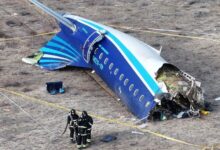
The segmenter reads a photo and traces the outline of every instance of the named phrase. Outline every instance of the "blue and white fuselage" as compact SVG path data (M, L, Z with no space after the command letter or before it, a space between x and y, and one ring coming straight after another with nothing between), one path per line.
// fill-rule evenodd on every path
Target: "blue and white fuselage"
M152 111L151 115L157 114L158 107L162 115L167 111L175 115L183 113L182 111L195 113L199 112L200 108L204 106L204 101L203 92L201 88L201 83L195 80L195 78L177 68L171 64L169 64L160 56L160 52L152 47L126 34L112 28L74 15L66 14L62 15L54 11L41 3L37 0L28 0L33 4L55 18L59 22L60 30L51 40L40 49L40 53L36 53L33 55L22 59L25 63L36 64L42 68L49 70L56 70L68 66L72 66L93 69L122 101L133 114L139 118L147 118Z
M64 15L64 17L71 21L76 27L76 31L73 31L62 24L60 24L61 31L55 36L44 47L40 48L44 55L39 61L39 65L43 68L50 70L55 70L67 66L74 66L92 68L98 74L123 102L133 114L139 118L143 118L147 116L151 110L155 107L156 103L154 100L155 95L163 93L155 79L157 71L163 64L167 63L158 53L158 51L150 46L128 35L109 27L97 23L77 16L69 15Z
M156 106L155 96L165 92L168 92L160 88L155 78L158 71L166 62L159 54L159 51L144 43L130 36L112 28L80 17L68 14L60 15L44 5L37 0L28 0L56 19L60 22L60 32L55 35L51 40L40 49L43 55L38 62L38 65L43 68L49 70L54 70L62 68L66 66L73 66L89 68L93 69L98 74L123 102L133 114L139 118L146 118L149 114L149 112Z

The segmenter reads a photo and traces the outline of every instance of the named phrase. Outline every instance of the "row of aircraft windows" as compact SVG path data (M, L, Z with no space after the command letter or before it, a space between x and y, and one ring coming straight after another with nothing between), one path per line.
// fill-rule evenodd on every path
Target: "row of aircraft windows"
M123 83L125 87L126 86L127 86L129 82L129 80L130 79L126 78ZM133 93L133 96L137 96L139 92L139 89L135 89ZM122 72L119 77L119 80L122 81L125 77L125 76ZM114 66L114 63L110 63L108 67L110 71L111 70L112 70ZM119 68L115 68L114 73L115 76L118 75L119 71ZM130 84L129 89L130 92L133 90L135 85L134 84ZM108 65L107 64L109 60L110 59L106 58L104 60L104 65ZM139 98L139 101L142 101L143 100L145 96L143 95L142 94ZM104 54L102 53L100 53L99 57L100 61L102 59ZM145 107L146 105L146 108L149 104L150 103L146 103Z

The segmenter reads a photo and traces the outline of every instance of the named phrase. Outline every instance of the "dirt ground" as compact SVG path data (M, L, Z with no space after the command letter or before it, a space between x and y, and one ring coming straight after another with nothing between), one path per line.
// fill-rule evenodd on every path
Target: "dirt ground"
M0 7L0 123L0 150L47 149L76 149L76 145L69 142L68 132L62 136L61 135L65 127L67 113L66 108L74 108L81 111L86 109L89 113L111 119L117 119L121 122L134 122L138 120L133 116L127 110L121 103L113 98L90 76L85 72L90 72L77 68L71 68L50 72L22 63L21 59L26 56L38 50L44 42L50 39L51 35L42 36L23 39L15 39L11 41L2 41L3 39L33 35L40 33L53 31L57 29L56 22L50 17L40 11L30 4L25 0L0 0ZM153 28L171 30L165 35L159 34L160 31L151 29L152 32L138 32L122 30L157 48L163 46L162 56L167 60L195 77L201 82L206 92L206 99L212 103L214 98L219 97L220 86L220 39L220 0L153 0L149 1L141 0L50 0L40 0L47 5L61 12L69 12L101 23L139 28ZM94 150L101 149L108 149L157 150L161 149L178 150L195 150L220 143L220 114L219 107L220 103L214 101L213 111L207 116L200 118L180 119L176 119L160 122L147 122L147 130L159 133L200 146L188 145L169 140L122 125L120 123L107 121L100 118L94 118L95 123L93 129L93 143L88 149ZM51 81L59 81L63 81L66 89L66 93L62 95L50 96L45 89L45 83ZM103 143L99 140L106 134L112 134L117 136L117 140L110 143ZM16 93L5 92L3 89L14 91L36 98L23 97ZM194 37L174 37L169 35L174 34ZM132 131L137 131L142 134L133 134ZM39 102L37 99L45 100Z

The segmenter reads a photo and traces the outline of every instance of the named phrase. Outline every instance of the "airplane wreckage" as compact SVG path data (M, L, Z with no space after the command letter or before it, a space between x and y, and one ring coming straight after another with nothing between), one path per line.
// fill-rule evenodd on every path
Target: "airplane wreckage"
M72 66L93 69L119 98L132 114L139 118L148 118L164 120L172 117L181 118L196 116L200 116L201 110L205 109L205 103L200 82L190 75L164 60L160 55L160 51L126 34L107 26L73 15L67 13L62 15L52 10L36 0L31 0L29 1L53 17L59 22L60 32L58 33L36 53L29 57L23 59L24 62L36 65L47 70L56 70L68 66Z

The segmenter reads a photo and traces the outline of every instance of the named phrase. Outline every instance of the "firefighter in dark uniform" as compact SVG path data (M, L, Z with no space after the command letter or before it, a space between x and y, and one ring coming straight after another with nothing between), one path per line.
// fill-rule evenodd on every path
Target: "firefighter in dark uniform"
M83 114L77 121L78 129L77 143L77 147L78 149L82 148L86 148L87 146L87 122L85 117L84 116Z
M69 127L70 131L70 140L73 142L75 142L77 139L78 132L77 121L79 117L76 113L77 112L73 109L72 108L67 118L67 123Z
M92 129L93 121L92 117L88 115L86 111L83 111L82 114L84 117L85 119L86 117L87 127L87 143L91 143L91 133Z

